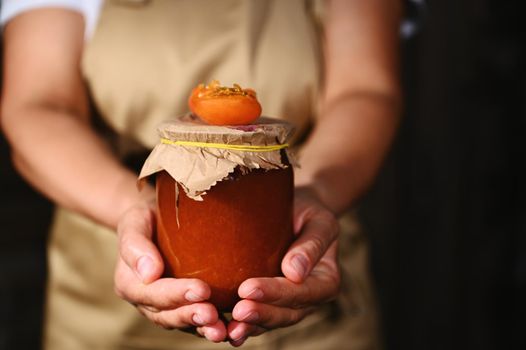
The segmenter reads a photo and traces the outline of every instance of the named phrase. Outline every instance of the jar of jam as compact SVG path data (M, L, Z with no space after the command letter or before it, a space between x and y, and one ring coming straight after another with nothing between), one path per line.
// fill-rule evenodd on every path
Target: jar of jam
M165 275L180 278L198 278L208 283L212 292L210 300L220 311L229 312L239 299L237 289L244 280L254 277L272 277L281 275L281 260L294 238L292 225L293 171L285 148L291 129L287 123L263 117L259 124L237 127L213 126L201 124L187 116L160 126L161 142L152 152L141 172L141 178L156 173L157 207L157 229L154 237L165 262Z

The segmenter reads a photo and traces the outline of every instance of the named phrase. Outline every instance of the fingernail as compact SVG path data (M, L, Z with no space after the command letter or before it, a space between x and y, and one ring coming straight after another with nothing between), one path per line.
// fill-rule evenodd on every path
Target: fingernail
M258 288L256 288L249 292L245 298L247 299L256 300L260 299L264 296L263 291Z
M185 299L191 302L197 302L205 300L206 299L202 297L193 292L193 291L190 290L185 293Z
M231 345L237 347L241 346L246 340L248 338L244 337L241 337L241 338L234 340L231 341Z
M201 316L199 314L195 314L192 317L192 321L197 325L201 325L199 326L205 325L205 323Z
M218 335L216 331L212 329L208 328L205 330L204 331L204 337L208 340L213 342L216 343L223 341L223 339L219 340L217 339L218 337Z
M137 262L137 272L142 282L145 282L153 270L154 266L153 261L150 257L146 256L142 256Z
M244 338L244 336L242 330L239 328L235 328L230 335L230 339L231 338L233 342L236 342Z
M248 322L253 322L258 320L259 318L259 314L256 312L250 312L244 317L239 321Z
M306 273L308 265L308 261L303 255L299 255L299 254L294 256L291 260L292 267L293 267L296 272L297 272L301 279L305 278Z

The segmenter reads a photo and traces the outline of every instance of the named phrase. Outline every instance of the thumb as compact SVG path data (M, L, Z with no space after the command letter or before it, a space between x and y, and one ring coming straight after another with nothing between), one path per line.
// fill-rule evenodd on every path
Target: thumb
M300 283L304 281L311 272L314 267L321 259L338 236L339 226L335 216L328 210L320 208L319 210L306 211L306 215L300 214L302 223L301 231L299 236L289 249L282 262L282 270L286 278L296 283Z
M147 206L141 207L137 206L130 209L124 214L119 223L117 228L118 238L118 246L120 257L131 270L135 272L138 277L143 283L148 284L161 277L164 267L163 261L157 248L152 241L152 237L155 224L155 216L152 210Z

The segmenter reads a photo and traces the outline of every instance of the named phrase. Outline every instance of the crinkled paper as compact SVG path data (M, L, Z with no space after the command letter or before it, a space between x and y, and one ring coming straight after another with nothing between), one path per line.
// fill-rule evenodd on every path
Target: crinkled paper
M196 200L202 200L202 195L218 182L226 178L238 166L242 169L267 169L286 168L293 162L289 154L283 159L281 150L262 152L254 152L204 147L159 143L152 151L144 164L139 177L140 181L153 174L163 170L167 171L182 187L188 196ZM240 126L216 126L205 124L190 115L185 115L172 121L161 124L158 129L160 137L172 141L184 141L214 143L230 145L246 145L261 146L285 144L292 133L292 126L288 123L280 120L262 117L258 119L258 123Z

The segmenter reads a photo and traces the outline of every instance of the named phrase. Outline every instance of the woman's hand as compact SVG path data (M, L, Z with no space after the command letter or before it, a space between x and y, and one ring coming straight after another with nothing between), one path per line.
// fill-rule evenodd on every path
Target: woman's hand
M226 328L223 322L219 319L217 310L214 306L206 301L210 296L211 292L209 286L201 280L191 279L161 278L164 266L161 256L151 239L155 225L155 210L152 203L142 202L131 207L123 216L118 225L118 240L119 256L114 277L115 291L118 296L136 306L139 311L148 319L158 325L168 329L195 330L202 336L213 342L223 341L226 337Z
M228 335L232 346L240 346L250 336L260 335L268 330L292 325L300 321L320 304L335 298L339 290L340 277L337 259L337 245L338 223L333 213L323 206L313 193L305 189L298 189L295 194L294 215L294 229L298 237L285 256L282 263L282 271L286 277L268 278L255 278L249 279L242 283L238 290L239 295L243 300L237 303L232 312L233 319L228 325Z

